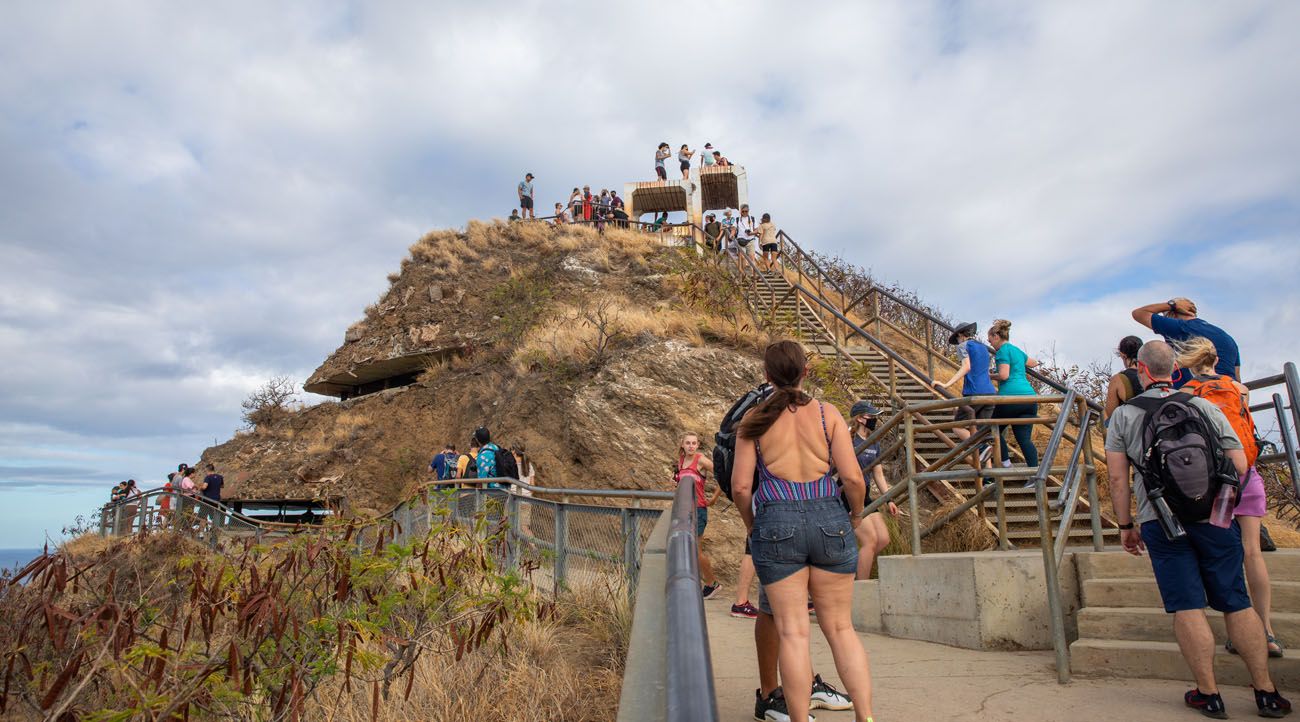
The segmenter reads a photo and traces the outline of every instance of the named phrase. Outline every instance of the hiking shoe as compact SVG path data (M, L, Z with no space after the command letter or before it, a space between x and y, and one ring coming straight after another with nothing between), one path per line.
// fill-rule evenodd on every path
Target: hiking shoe
M714 584L705 585L702 589L702 597L706 600L713 598L720 588L720 583L715 582Z
M746 601L741 604L732 604L730 611L730 615L735 618L756 619L758 611L750 602Z
M810 705L810 709L845 710L853 709L852 698L824 681L818 673L814 678Z
M790 722L787 704L781 687L777 687L772 693L765 698L761 694L761 690L756 689L756 702L754 718L757 722ZM807 722L815 722L815 717L809 713Z
M809 614L816 614L814 603L810 600L807 604L807 609Z
M1265 692L1254 689L1255 700L1258 708L1258 716L1268 718L1280 718L1291 714L1291 705L1289 701L1282 697L1276 688L1273 692Z
M1219 719L1228 719L1226 708L1219 693L1205 695L1197 689L1187 691L1185 695L1185 701L1186 705L1200 711L1203 716ZM1257 704L1262 693L1256 691Z

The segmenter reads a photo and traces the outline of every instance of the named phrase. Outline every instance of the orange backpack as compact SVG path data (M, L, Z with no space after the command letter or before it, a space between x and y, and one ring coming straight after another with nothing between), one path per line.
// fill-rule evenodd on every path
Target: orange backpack
M1246 457L1248 466L1253 467L1260 451L1256 440L1256 426L1241 393L1231 379L1221 376L1197 376L1184 385L1183 390L1212 403L1222 411L1242 444Z

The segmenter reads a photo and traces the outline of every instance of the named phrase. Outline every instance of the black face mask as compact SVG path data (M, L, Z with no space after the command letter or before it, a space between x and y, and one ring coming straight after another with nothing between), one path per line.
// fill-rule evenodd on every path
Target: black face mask
M878 419L874 418L869 418L865 421L865 425L868 430L874 430L877 426Z

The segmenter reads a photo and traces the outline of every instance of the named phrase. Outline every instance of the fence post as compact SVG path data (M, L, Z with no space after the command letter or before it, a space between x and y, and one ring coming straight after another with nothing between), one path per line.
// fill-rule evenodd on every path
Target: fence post
M568 551L567 547L568 537L567 502L562 502L556 506L555 523L555 582L554 587L557 592L564 585L567 574L567 561Z
M998 545L1000 550L1004 551L1009 550L1010 544L1007 530L1006 513L1004 490L1004 480L999 474L995 479L997 498L997 511Z
M908 475L909 513L911 518L912 554L916 556L922 555L917 492L917 485L915 476L913 418L909 411L904 410L905 456L905 469ZM891 382L893 368L891 363Z
M513 568L517 565L519 558L520 536L518 531L519 523L519 508L520 500L517 494L511 493L507 498L507 514L508 522L505 535L506 545L506 568Z
M113 535L120 535L121 531L122 502L115 503L114 510Z
M934 359L932 346L933 344L933 321L928 318L926 320L926 338L925 342L927 361L927 372L930 378L934 380Z
M621 530L624 538L623 557L624 573L630 590L635 587L638 566L636 558L637 538L633 531L633 515L629 509L623 507L620 511Z
M896 388L897 384L896 377L896 364L892 356L888 357L889 363L889 390L891 401L897 397ZM910 414L907 418L909 425L911 420ZM910 430L909 432L909 442L910 440Z
M879 290L873 285L872 290L875 324L876 337L880 338L882 334L881 327L881 306Z

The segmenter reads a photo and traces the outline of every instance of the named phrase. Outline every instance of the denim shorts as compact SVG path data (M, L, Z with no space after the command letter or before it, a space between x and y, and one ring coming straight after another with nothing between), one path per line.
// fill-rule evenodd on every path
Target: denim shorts
M697 539L702 535L707 525L708 519L708 507L696 507L696 535Z
M1146 545L1164 606L1167 613L1202 609L1207 606L1224 613L1237 612L1251 607L1243 572L1243 552L1239 526L1235 523L1225 529L1206 523L1188 523L1184 525L1188 535L1176 541L1169 541L1157 520L1141 524L1141 536Z
M806 567L814 567L835 573L855 574L857 565L857 543L848 514L837 496L818 499L758 502L750 538L753 560L760 583L766 585L775 583Z

